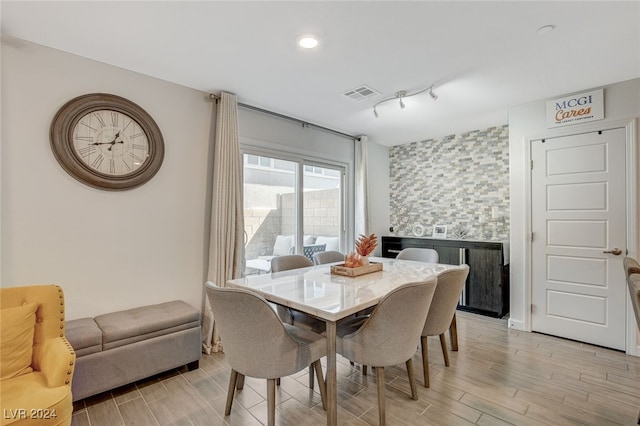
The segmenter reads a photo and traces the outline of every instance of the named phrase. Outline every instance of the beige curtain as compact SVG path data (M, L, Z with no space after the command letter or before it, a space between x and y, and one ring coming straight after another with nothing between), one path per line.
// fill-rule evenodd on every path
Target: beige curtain
M369 219L368 174L368 136L362 135L355 140L355 238L357 239L359 235L369 235Z
M213 187L210 232L209 263L207 279L222 287L226 286L227 280L240 277L244 267L244 240L242 158L239 145L238 130L237 100L235 95L223 92L217 105L216 128L214 146ZM215 318L205 293L205 307L203 329L203 352L207 353L222 351L222 344L215 328Z

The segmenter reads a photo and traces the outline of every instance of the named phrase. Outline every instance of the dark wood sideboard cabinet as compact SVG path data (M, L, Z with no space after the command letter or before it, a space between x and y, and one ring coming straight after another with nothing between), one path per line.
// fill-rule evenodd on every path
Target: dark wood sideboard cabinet
M382 257L395 258L402 249L411 247L428 248L435 249L439 255L440 263L451 264L468 264L470 269L465 288L458 309L495 317L504 317L509 311L509 272L508 257L508 243L493 241L459 240L445 239L382 236Z

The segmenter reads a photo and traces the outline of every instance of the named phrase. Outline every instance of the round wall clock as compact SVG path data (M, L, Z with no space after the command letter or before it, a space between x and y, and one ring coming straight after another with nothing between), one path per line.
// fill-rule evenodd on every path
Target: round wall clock
M119 190L134 188L147 182L156 174L162 163L164 155L164 142L159 128L150 115L138 105L124 98L112 94L95 93L76 97L62 106L53 119L50 129L50 141L52 150L58 162L73 177L86 184L100 189Z

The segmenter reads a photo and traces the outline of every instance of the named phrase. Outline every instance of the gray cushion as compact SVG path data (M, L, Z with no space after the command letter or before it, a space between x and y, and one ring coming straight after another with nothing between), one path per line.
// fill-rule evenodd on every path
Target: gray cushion
M200 312L184 301L172 301L160 304L141 307L123 311L106 314L95 317L95 321L102 331L103 335L103 350L109 349L186 329L200 326Z
M78 357L97 352L102 351L102 332L98 326L92 318L83 318L74 320L67 321L65 325L66 330L65 334L67 339L76 352L76 356Z

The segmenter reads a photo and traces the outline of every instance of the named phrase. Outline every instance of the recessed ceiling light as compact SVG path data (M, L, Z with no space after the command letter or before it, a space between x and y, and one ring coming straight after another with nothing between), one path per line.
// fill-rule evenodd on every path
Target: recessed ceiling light
M308 49L312 49L318 46L318 38L312 35L305 35L298 39L298 45L303 48Z
M555 26L553 25L546 25L537 29L536 33L539 35L545 35L551 33L555 28Z

